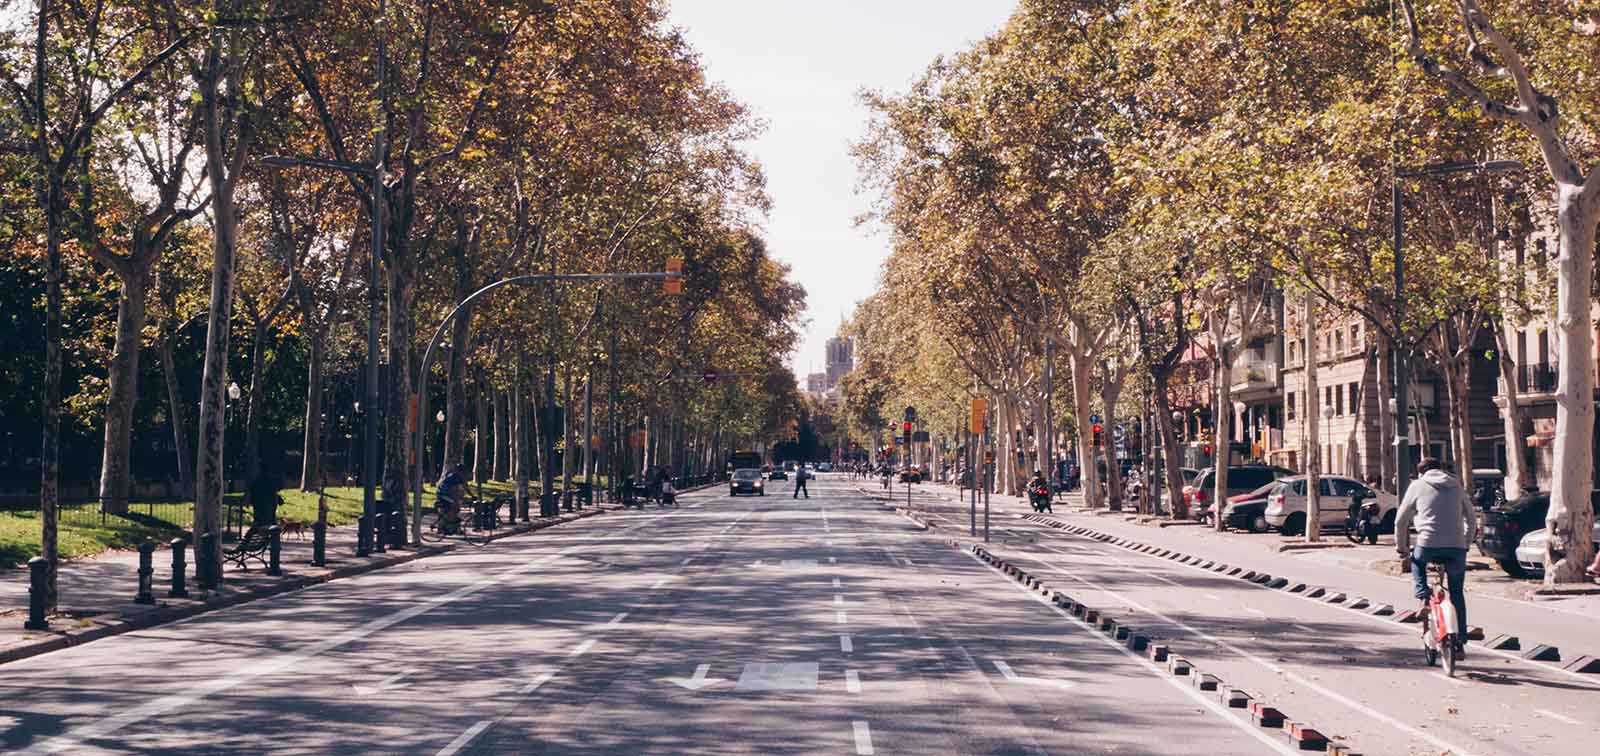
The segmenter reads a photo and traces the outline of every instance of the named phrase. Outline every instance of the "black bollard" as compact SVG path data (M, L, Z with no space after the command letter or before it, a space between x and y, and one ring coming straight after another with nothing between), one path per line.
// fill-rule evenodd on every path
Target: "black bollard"
M281 567L281 528L277 524L268 527L269 543L269 561L267 574L280 577L283 573Z
M153 592L153 553L155 549L155 543L148 541L139 544L138 591L133 602L143 604L155 604L155 599Z
M24 624L24 628L30 630L45 630L49 628L45 611L48 588L49 562L43 557L33 557L29 562L30 575L29 602L29 617Z
M325 566L326 562L325 554L326 542L326 523L320 520L313 524L313 553L311 563L314 566Z
M372 521L373 533L373 551L376 553L386 553L386 545L387 513L381 510L374 513Z
M169 597L178 598L185 598L189 597L185 584L187 566L185 556L187 549L187 540L181 537L173 539L170 543L172 554L172 567L171 588L168 593Z
M220 565L214 560L218 553L216 533L207 532L200 537L199 544L196 554L197 581L201 590L214 590L220 585Z
M369 516L363 515L358 518L358 524L357 531L358 535L355 555L358 557L364 557L370 555L368 539L370 535L371 522Z

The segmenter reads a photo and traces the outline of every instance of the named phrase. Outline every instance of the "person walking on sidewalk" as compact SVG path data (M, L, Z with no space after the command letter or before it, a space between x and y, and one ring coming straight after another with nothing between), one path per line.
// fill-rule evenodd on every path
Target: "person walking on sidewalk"
M1425 613L1430 594L1427 578L1427 564L1436 561L1441 563L1448 580L1450 597L1456 609L1459 628L1468 627L1464 587L1468 546L1474 541L1477 527L1475 510L1460 481L1446 470L1436 458L1423 458L1418 468L1420 475L1406 490L1395 520L1396 548L1403 561L1409 561L1414 583L1414 596L1421 601ZM1414 525L1417 531L1417 544L1411 549L1409 529Z
M806 484L809 475L805 465L797 465L795 478L793 498L799 498L802 493L805 493L805 498L809 499L809 493Z

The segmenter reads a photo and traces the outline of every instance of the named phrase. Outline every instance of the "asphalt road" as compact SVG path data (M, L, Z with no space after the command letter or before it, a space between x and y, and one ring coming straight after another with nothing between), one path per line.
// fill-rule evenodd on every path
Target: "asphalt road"
M1202 669L1241 686L1296 718L1308 720L1325 733L1342 735L1366 754L1594 754L1593 733L1600 731L1600 681L1474 645L1454 680L1423 664L1417 625L1407 625L1148 554L1138 553L1020 519L1016 514L1027 509L1008 500L997 505L991 517L993 550L1047 584L1132 625L1178 650ZM913 492L914 505L963 535L970 522L969 506L927 491ZM1396 610L1414 608L1413 599L1396 597Z
M764 497L731 498L709 492L684 496L679 509L615 513L262 601L4 666L0 679L0 749L30 753L760 753L1011 753L1224 754L1293 753L1280 733L1256 729L1243 715L1061 614L932 532L924 532L835 475L813 481L811 499L792 500L786 482ZM1068 551L1039 557L1065 570L1084 555Z

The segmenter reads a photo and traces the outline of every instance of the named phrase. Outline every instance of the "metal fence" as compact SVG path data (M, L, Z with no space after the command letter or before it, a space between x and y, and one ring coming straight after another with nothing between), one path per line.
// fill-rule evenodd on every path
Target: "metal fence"
M164 530L187 530L193 523L193 502L167 500L130 500L126 512L114 514L104 511L97 499L65 501L60 504L58 526L64 529L107 526L125 522L133 522ZM0 517L39 521L42 513L37 497L0 497Z

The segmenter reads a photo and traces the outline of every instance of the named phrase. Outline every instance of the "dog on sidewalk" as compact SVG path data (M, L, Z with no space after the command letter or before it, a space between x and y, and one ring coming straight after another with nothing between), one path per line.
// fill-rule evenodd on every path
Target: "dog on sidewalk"
M278 524L280 529L280 536L286 538L293 535L301 539L305 538L305 523L285 518L281 518Z

